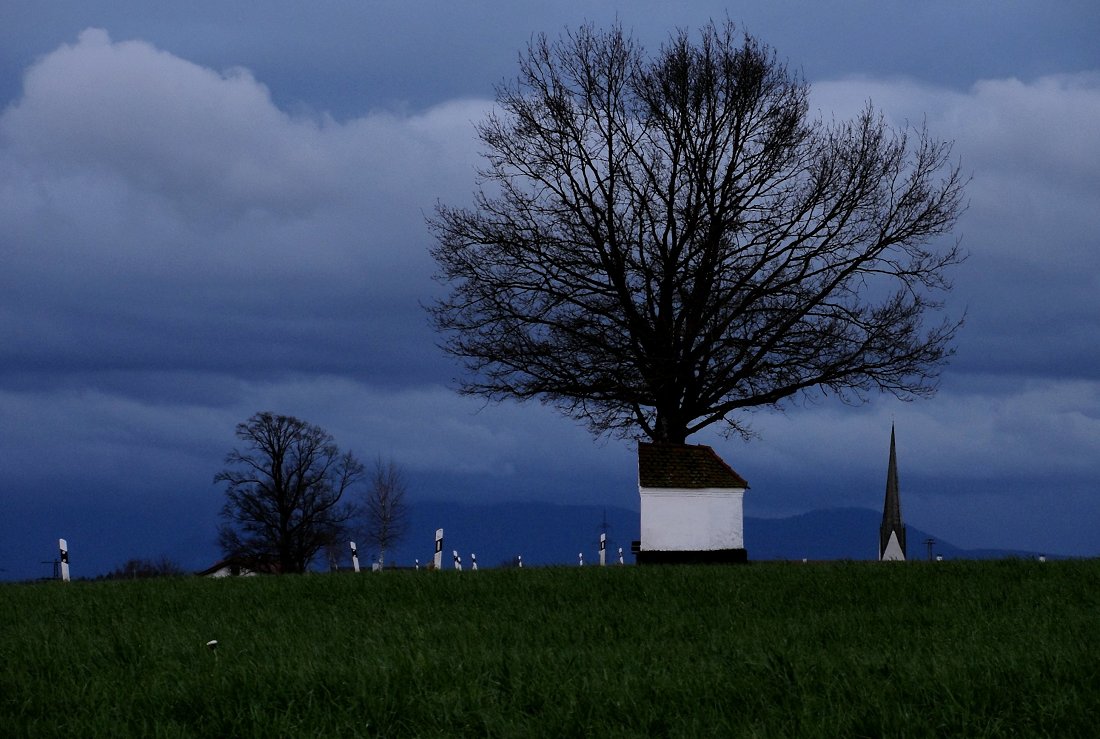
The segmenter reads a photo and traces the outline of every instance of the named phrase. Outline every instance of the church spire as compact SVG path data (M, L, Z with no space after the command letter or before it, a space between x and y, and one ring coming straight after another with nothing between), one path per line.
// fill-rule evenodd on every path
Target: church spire
M880 527L879 560L906 560L906 546L905 529L901 516L894 427L892 424L888 469L882 522Z

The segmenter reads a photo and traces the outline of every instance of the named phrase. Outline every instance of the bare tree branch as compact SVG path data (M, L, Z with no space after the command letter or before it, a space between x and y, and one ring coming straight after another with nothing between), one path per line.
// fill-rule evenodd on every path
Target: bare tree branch
M406 500L407 484L403 473L393 460L383 461L379 456L376 460L364 501L363 510L365 528L364 535L367 543L378 548L380 565L384 565L386 551L398 543L407 533L409 524Z

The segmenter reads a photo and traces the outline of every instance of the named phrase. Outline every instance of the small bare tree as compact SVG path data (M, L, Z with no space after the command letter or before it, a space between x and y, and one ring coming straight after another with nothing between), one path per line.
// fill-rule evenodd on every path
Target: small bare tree
M237 427L235 435L247 445L244 451L234 449L226 458L227 468L215 476L215 482L225 482L227 500L221 515L225 522L220 528L220 544L227 555L276 566L281 573L303 572L320 550L343 536L346 523L354 515L354 507L343 500L345 492L363 477L363 466L350 452L342 453L325 430L292 417L262 411Z
M378 561L380 565L384 564L385 553L406 535L408 528L408 511L406 503L407 483L401 470L393 460L383 461L379 456L376 460L364 504L365 528L364 535L368 545L378 548Z

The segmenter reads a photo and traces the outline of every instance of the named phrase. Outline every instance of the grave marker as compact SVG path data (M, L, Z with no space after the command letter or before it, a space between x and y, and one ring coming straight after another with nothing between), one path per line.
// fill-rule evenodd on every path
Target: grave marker
M599 562L601 567L606 566L606 541L607 537L606 533L600 533L599 552Z
M458 550L453 550L453 555L454 567L456 571L462 571L462 567L461 558L457 551Z
M435 538L435 551L433 561L434 568L439 571L442 567L443 534L443 528L436 529Z
M353 566L354 572L359 573L360 569L359 561L357 553L356 543L353 541L349 542L350 546Z

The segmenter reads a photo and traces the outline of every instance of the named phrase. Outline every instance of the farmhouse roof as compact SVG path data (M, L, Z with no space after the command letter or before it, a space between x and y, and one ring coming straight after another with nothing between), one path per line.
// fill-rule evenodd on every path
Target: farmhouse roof
M729 489L737 488L748 489L748 483L716 454L709 446L665 443L652 443L640 442L638 449L639 471L639 485L645 488L699 489L706 488Z

